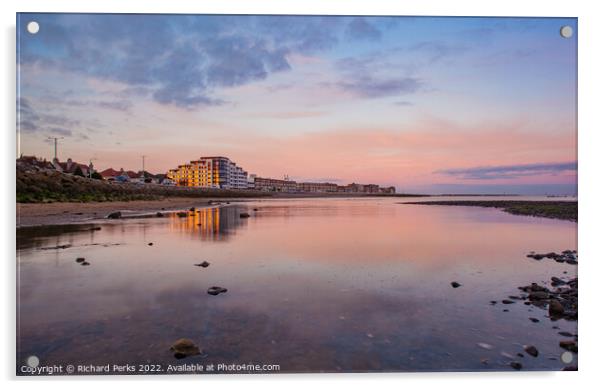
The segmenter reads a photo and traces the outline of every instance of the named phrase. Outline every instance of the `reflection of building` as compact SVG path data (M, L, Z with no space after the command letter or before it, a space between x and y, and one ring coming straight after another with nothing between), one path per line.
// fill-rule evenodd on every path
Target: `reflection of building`
M171 179L179 186L205 187L210 188L239 189L244 189L248 187L247 178L247 172L226 157L202 157L197 160L192 161L188 164L178 166L178 169L171 169L166 176Z
M256 177L254 181L254 187L256 190L276 192L298 192L297 184L295 181Z
M171 214L171 220L173 228L190 232L204 240L224 240L237 229L247 224L248 219L240 217L241 210L238 207L228 206L227 207L207 208L202 208L192 212L188 212L188 217L180 217L176 214Z

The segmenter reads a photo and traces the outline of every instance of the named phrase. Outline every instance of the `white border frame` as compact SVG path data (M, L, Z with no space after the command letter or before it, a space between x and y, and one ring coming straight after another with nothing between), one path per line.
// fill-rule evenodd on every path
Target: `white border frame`
M315 384L343 384L352 388L375 384L399 387L399 385L456 386L482 388L485 383L490 388L506 388L510 385L552 385L556 387L582 386L595 382L602 347L597 329L602 316L597 288L602 262L596 244L599 239L600 229L597 218L600 214L602 195L600 183L601 128L599 114L602 60L599 51L602 27L602 21L593 1L583 2L550 0L546 1L502 0L479 1L475 0L424 0L411 2L387 0L290 0L235 0L205 1L169 0L146 2L110 0L55 0L51 1L37 0L5 1L1 2L2 9L3 77L2 107L4 115L3 148L3 188L0 214L5 215L0 232L0 246L4 248L3 263L3 285L7 293L3 302L4 318L1 323L4 349L0 353L0 368L9 385L44 386L65 388L84 385L95 387L118 384L132 385L134 380L152 387L163 387L168 381L175 380L177 385L191 385L182 381L198 381L200 385L232 386L244 383L253 387L280 386L304 387ZM15 162L16 154L15 109L15 12L82 12L288 14L386 15L469 16L539 16L578 17L579 39L579 90L579 201L580 205L579 240L581 295L580 345L579 372L553 373L514 372L502 373L432 373L314 374L235 376L86 377L15 378L15 221Z

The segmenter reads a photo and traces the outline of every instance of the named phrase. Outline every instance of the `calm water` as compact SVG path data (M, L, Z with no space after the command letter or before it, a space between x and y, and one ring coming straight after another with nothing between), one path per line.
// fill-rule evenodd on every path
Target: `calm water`
M519 294L518 286L549 281L551 276L575 277L577 267L548 260L536 261L524 257L529 251L544 252L576 249L576 224L572 222L510 215L496 209L398 204L400 199L306 199L260 201L201 210L192 216L123 220L99 223L100 231L87 226L21 230L18 237L18 365L31 355L39 356L41 364L157 363L162 365L192 363L244 363L279 364L283 372L360 371L505 370L511 360L522 362L524 369L560 370L563 366L558 331L577 332L576 322L550 321L545 311L521 304L491 306L488 302ZM176 361L169 349L175 339L190 338L207 354ZM509 358L522 350L524 343L537 346L541 355ZM227 288L229 292L215 296L207 295L207 288L215 285ZM212 263L207 269L192 265L204 260ZM82 266L74 260L84 256L91 266ZM459 281L463 287L451 289L450 281ZM250 219L239 218L240 212L250 212ZM49 248L66 244L71 247L60 249ZM529 317L540 318L540 323L530 322ZM488 350L477 343L490 344Z

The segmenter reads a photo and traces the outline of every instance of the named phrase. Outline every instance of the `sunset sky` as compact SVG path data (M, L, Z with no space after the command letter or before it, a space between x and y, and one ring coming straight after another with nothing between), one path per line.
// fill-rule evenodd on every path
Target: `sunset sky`
M375 17L130 15L18 14L18 124L21 154L53 158L53 146L47 137L60 137L59 158L87 162L93 157L96 168L141 169L141 155L146 155L146 169L157 174L202 156L226 155L249 172L264 177L282 178L286 174L297 181L357 182L396 186L400 192L466 193L575 194L577 167L576 138L576 75L577 30L576 19ZM568 40L558 33L563 25L571 25L576 34ZM38 34L28 34L26 24L34 19L41 25Z

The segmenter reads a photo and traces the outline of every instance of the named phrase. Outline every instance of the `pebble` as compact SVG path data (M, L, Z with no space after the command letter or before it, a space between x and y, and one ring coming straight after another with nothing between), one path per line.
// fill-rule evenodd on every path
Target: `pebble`
M528 345L524 347L524 351L528 354L534 357L536 357L539 355L539 351L538 350L535 346L531 345Z
M206 268L207 267L211 264L210 263L206 261L203 261L203 262L195 264L194 265L194 266Z
M461 284L455 281L453 281L452 283L451 281L451 285L453 288L457 288L461 286Z
M216 286L211 286L213 287L208 288L207 293L211 295L217 295L221 293L226 293L228 290L225 288L220 287Z
M199 348L192 340L185 338L181 338L176 341L169 349L174 352L174 357L177 359L181 359L190 356L198 355L202 353Z
M576 353L578 352L578 348L576 342L574 341L560 341L559 344L560 347L569 351Z
M518 362L514 361L513 360L510 364L511 367L516 370L521 370L522 368L522 364Z

